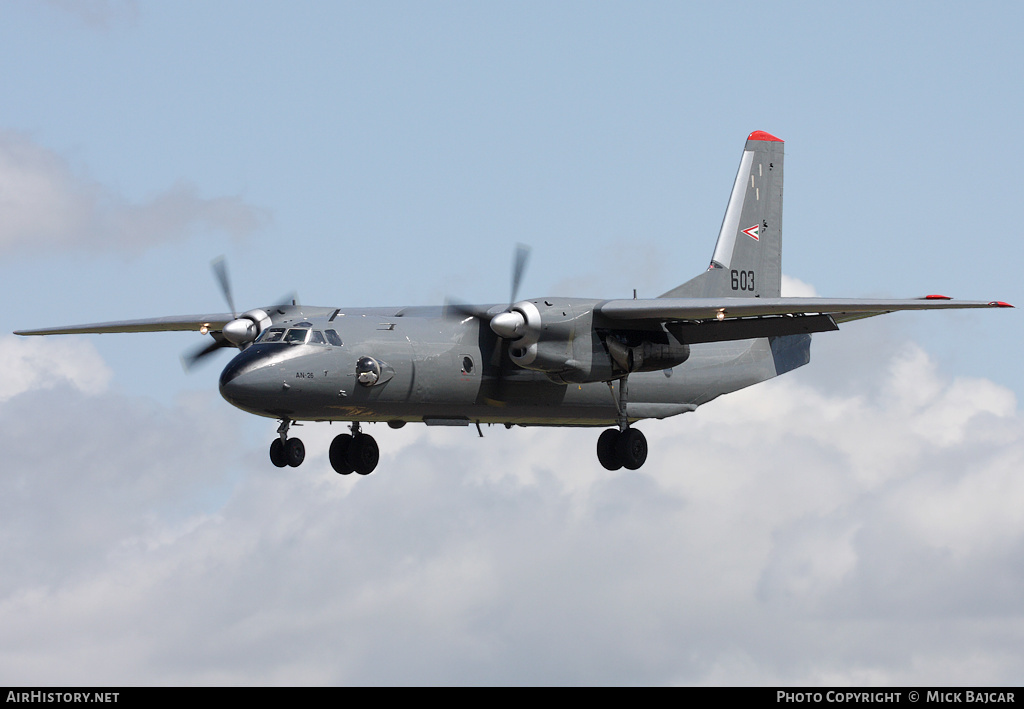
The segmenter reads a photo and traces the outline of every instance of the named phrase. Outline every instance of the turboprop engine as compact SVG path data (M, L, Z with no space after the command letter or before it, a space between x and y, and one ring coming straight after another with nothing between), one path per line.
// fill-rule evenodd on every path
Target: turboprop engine
M656 371L676 366L689 358L689 346L680 342L661 326L651 330L624 330L594 328L594 306L601 301L551 298L517 302L507 310L492 317L489 326L499 336L509 341L509 358L520 367L545 373L554 381L580 383L612 380L635 371Z
M248 311L223 326L222 332L224 339L240 349L244 350L253 343L260 333L272 324L271 316L263 310L256 309Z

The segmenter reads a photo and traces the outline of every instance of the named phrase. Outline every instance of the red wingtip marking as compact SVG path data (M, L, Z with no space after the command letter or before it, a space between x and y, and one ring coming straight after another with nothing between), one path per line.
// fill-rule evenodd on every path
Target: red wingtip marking
M764 131L754 131L748 136L748 140L761 141L767 141L784 142L783 140Z
M992 301L989 305L996 307L1004 307L1015 308L1011 304L1001 301Z
M933 300L951 300L951 298L947 296L941 295L931 294L933 295L926 295L924 299Z

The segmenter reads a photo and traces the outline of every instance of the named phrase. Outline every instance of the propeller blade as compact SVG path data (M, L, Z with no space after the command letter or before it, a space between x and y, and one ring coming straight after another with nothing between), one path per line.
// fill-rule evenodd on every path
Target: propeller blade
M230 342L225 339L218 333L210 333L213 338L213 342L207 345L194 349L189 352L182 354L181 358L183 369L187 372L189 372L204 359L218 350L225 347L235 347Z
M530 247L519 242L516 247L513 265L511 289L510 306L516 302L516 298L519 288L528 260L530 252Z
M237 318L237 311L234 304L224 256L220 256L212 261L211 265L215 274L233 317Z
M455 299L447 299L443 309L443 316L447 319L454 319L461 320L467 318L476 318L487 322L492 316L487 310L481 306L464 303Z
M482 399L488 406L501 407L506 405L506 398L505 385L508 373L502 363L507 357L509 341L499 337L495 342L489 362L490 366L498 370L482 387Z
M463 319L469 317L476 318L485 322L490 322L495 316L494 312L479 305L472 305L453 298L448 298L443 309L443 316L448 319ZM508 308L509 310L515 302L521 281L524 274L530 252L530 247L521 243L516 246L513 262L511 289L511 298Z

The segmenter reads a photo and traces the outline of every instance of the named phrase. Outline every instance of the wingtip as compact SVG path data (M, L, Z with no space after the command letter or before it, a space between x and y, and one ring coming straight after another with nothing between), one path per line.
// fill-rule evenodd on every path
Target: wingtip
M926 295L923 299L928 300L951 300L952 298L948 296L935 294Z
M748 141L765 141L784 142L783 140L764 131L755 131L748 135Z
M1012 305L1003 301L992 301L988 304L993 307L1008 308L1013 308L1016 307Z

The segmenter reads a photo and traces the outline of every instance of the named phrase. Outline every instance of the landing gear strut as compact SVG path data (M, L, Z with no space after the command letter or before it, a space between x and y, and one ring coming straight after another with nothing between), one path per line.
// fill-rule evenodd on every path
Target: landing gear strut
M297 467L303 462L305 455L304 445L299 438L287 438L287 432L293 421L283 418L278 430L279 437L274 440L270 447L270 459L275 466L281 468L288 466Z
M626 412L627 396L627 377L623 377L620 381L619 394L616 398L612 382L607 382L616 404L618 429L609 429L604 431L599 438L597 445L597 455L602 466L608 470L617 470L623 467L632 470L639 469L646 461L648 450L646 439L641 431L630 428Z
M354 422L351 427L352 434L339 434L332 442L329 453L330 462L335 471L343 476L355 472L361 475L368 475L375 469L379 460L379 448L374 438L367 434L361 433L359 422Z

